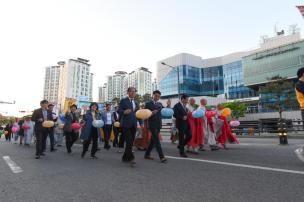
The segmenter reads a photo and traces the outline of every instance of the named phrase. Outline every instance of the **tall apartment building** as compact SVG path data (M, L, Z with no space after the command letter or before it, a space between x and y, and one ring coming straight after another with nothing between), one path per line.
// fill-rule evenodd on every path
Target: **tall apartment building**
M106 93L107 83L106 83L103 85L105 86L99 87L99 91L98 102L102 102L102 103L106 102Z
M123 98L124 92L125 86L124 88L125 81L125 77L127 77L127 72L119 71L114 73L116 74L114 75L113 76L113 98L119 98L119 99Z
M66 62L62 61L57 63L59 65L57 66L46 67L45 79L44 92L44 98L54 103L61 105L61 109L63 107L66 98L73 98L79 101L92 101L93 74L90 71L90 67L89 60L78 58L76 59L71 59Z
M150 72L147 68L143 67L141 67L137 69L128 74L128 87L135 87L137 90L137 92L139 95L150 94L152 93L152 72Z
M65 99L66 98L73 98L80 101L92 101L92 91L93 79L93 75L90 71L90 67L89 60L78 58L76 59L69 59L67 63L63 64L62 62L63 70L63 72L61 80L59 87L60 95L60 102L63 107Z
M49 100L48 101L56 104L58 102L59 92L59 87L61 72L61 67L59 66L50 66L45 68L45 73L44 90L43 99Z
M158 88L158 87L156 79L155 78L151 86L152 90L152 92L159 89Z

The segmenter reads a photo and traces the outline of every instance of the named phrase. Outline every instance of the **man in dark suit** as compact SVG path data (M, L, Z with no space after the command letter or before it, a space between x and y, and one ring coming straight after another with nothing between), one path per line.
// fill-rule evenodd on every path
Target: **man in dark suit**
M128 90L128 97L125 98L120 101L118 112L121 117L121 124L122 132L125 136L126 140L126 147L122 159L123 162L130 162L132 167L136 164L134 155L132 151L133 144L135 136L138 121L135 114L139 107L138 103L136 103L134 99L136 95L136 89L133 87L129 87ZM141 121L138 122L142 123Z
M154 158L150 155L153 148L155 146L160 158L161 162L163 163L167 162L167 160L164 155L161 146L159 137L160 129L162 128L162 124L161 111L163 107L163 106L159 101L161 95L160 91L157 90L153 92L153 99L145 104L145 108L150 110L151 112L152 110L152 115L148 120L148 128L151 133L151 139L148 147L145 154L145 159L153 160Z
M47 138L49 135L50 143L50 151L53 152L57 150L54 147L55 145L54 130L55 125L54 127L47 129L47 133L43 138L43 144L42 149L44 153L46 149ZM53 119L54 119L53 121L55 122L57 121L56 113L53 112L54 104L50 103L52 104L48 104L48 109L52 114ZM55 120L54 118L55 117L56 117Z
M46 100L42 100L40 103L41 108L34 110L31 120L34 122L35 122L35 126L34 131L35 129L36 143L36 159L39 159L40 157L45 155L43 152L43 141L45 137L48 133L48 129L44 128L42 125L43 122L49 120L53 121L53 119L51 111L48 110L48 101Z
M179 136L179 145L178 147L180 152L180 156L186 158L187 156L184 151L184 148L187 143L191 140L191 136L190 127L188 121L187 115L189 111L186 106L188 102L189 98L187 95L183 94L182 96L181 94L180 102L176 103L173 109L174 111L174 116L176 119L176 126L178 130Z

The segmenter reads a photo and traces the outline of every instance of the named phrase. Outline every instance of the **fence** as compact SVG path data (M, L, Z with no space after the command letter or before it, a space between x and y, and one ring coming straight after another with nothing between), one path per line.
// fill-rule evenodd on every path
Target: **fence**
M279 129L278 123L279 119L275 118L271 119L261 119L254 121L240 121L240 125L237 127L231 127L233 133L237 135L250 135L257 134L259 135L267 133L278 133L278 127ZM288 132L303 133L304 136L304 121L300 120L283 119L282 124L283 122L283 128ZM164 121L163 122L163 123L161 131L164 135L169 135L171 131L172 123L172 121L168 120Z

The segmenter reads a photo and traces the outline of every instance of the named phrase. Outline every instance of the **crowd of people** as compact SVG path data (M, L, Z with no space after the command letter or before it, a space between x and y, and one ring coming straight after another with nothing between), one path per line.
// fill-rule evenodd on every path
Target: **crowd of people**
M49 138L50 152L56 152L55 146L59 147L63 145L63 140L65 137L65 144L67 153L72 153L73 144L79 139L83 147L80 157L84 158L89 149L91 143L90 157L97 160L96 152L100 150L98 142L103 142L104 149L110 150L112 141L112 147L118 148L116 152L123 153L122 161L128 163L133 167L136 163L133 148L134 146L140 150L144 150L144 158L148 160L154 160L151 152L155 146L161 163L166 163L167 161L161 145L162 136L160 133L162 126L162 110L166 108L172 109L172 115L168 118L172 119L171 139L172 143L178 142L178 149L180 156L186 158L188 153L197 154L201 151L209 150L214 151L221 149L227 149L226 145L226 141L239 143L232 133L229 125L227 119L222 113L224 106L219 104L216 109L210 110L207 109L207 99L201 99L199 105L195 103L195 99L190 98L186 95L181 95L179 102L172 107L169 99L164 107L160 100L161 92L157 90L153 92L152 99L145 103L140 104L135 101L136 90L134 87L128 88L128 96L120 101L119 105L114 107L110 104L106 104L104 109L100 110L97 103L92 102L85 114L81 115L75 104L69 106L69 110L62 116L53 112L54 105L45 100L40 101L40 108L35 110L32 115L24 117L8 124L2 128L6 141L14 141L14 143L27 146L35 142L36 146L35 158L38 159L45 155L48 136ZM145 120L138 118L137 113L142 109L148 109L152 114ZM199 110L204 111L203 115L199 117L194 116L194 113Z

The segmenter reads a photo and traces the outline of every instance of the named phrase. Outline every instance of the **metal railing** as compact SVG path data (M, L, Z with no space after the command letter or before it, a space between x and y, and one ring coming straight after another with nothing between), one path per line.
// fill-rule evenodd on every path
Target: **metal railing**
M267 134L272 133L274 134L278 133L278 128L280 128L278 124L279 119L259 119L261 120L251 121L240 121L240 125L237 127L231 127L232 132L236 134L237 135L251 135L256 134L261 135L267 133ZM285 119L281 122L283 123L283 127L287 132L291 132L303 134L304 136L304 121L302 120L297 120ZM166 135L170 134L172 126L172 122L164 122L162 126L161 132Z

